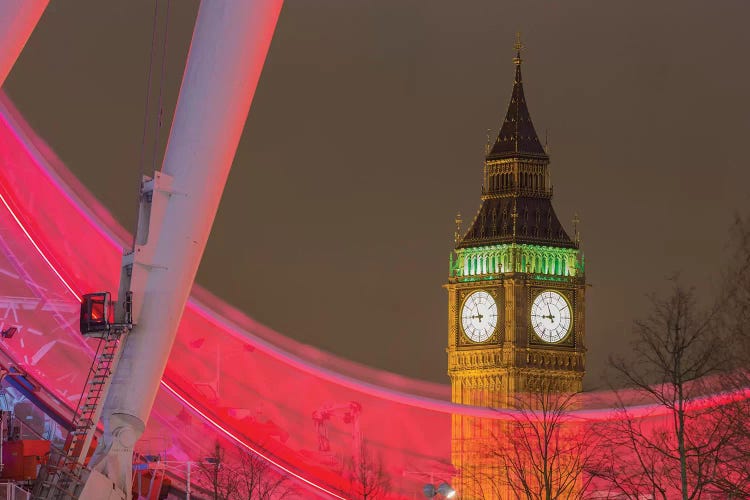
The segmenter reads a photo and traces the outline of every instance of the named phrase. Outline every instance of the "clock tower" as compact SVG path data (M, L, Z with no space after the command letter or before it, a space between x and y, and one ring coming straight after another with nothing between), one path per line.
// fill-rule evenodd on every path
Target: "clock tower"
M513 90L506 115L494 144L488 146L484 164L481 203L466 232L457 234L455 251L451 256L448 290L448 367L454 403L494 408L511 407L517 394L542 391L581 392L585 358L584 335L585 329L584 306L585 282L583 260L576 235L570 238L553 210L549 157L539 140L531 120L524 94L521 73L521 44L517 41ZM481 441L495 432L491 425L470 417L454 416L452 432L453 463L459 471L473 463L476 467ZM462 499L481 495L468 495L465 484Z

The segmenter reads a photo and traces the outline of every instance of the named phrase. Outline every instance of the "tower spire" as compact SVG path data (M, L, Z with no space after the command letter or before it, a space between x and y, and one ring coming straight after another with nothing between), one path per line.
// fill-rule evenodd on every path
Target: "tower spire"
M522 54L523 46L520 33L516 33L513 59L515 76L511 98L500 130L493 142L487 144L483 172L482 203L468 230L457 244L457 248L468 248L509 243L527 244L566 248L576 248L579 243L570 238L555 214L551 203L552 189L548 168L549 158L534 129L525 99L521 75Z
M515 53L513 60L515 67L515 73L514 84L511 98L504 121L493 146L487 156L488 160L508 158L530 157L541 158L547 158L547 155L535 131L525 99L522 81L521 66L522 61L521 52L523 46L520 31L516 36L516 40L514 45Z
M516 40L514 46L516 51L516 55L513 60L514 64L518 67L520 67L522 61L521 54L521 50L523 47L521 40L521 32L516 32ZM517 71L517 77L520 77L520 72ZM517 81L521 81L518 78Z

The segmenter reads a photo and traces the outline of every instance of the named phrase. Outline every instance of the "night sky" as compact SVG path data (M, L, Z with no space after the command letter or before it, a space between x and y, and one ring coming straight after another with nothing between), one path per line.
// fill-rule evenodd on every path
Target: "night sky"
M633 319L647 312L648 293L668 288L667 278L676 272L707 301L718 287L733 213L748 211L750 196L750 126L749 1L601 2L597 1L525 2L430 0L286 0L197 281L247 314L291 337L362 363L414 377L446 383L447 299L445 291L456 211L470 221L479 205L482 160L487 128L497 134L512 90L514 33L522 31L524 88L539 138L548 137L556 213L571 234L573 213L578 212L590 286L587 304L588 388L599 387L609 353L626 352ZM153 1L52 0L4 87L31 125L127 228L133 229L154 5ZM170 5L160 142L166 140L199 2L175 0ZM161 61L154 65L150 120L156 123ZM149 126L145 172L152 171L155 130ZM161 51L167 2L161 0L159 14Z

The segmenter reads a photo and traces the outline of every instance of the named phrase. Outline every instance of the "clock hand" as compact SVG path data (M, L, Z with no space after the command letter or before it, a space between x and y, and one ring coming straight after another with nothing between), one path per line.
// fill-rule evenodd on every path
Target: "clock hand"
M554 319L556 317L550 314L551 315L533 315L533 317L539 317L544 319L548 319L552 322L554 322Z

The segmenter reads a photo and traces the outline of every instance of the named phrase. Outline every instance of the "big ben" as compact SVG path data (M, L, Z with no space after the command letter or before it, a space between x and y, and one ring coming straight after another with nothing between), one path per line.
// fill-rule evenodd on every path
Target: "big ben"
M577 234L571 239L553 210L550 159L535 131L524 95L521 72L521 44L517 41L513 89L506 115L495 141L488 146L484 163L481 203L465 234L457 234L455 251L452 255L448 285L448 367L454 403L494 408L511 407L518 394L543 391L581 392L585 365L584 270ZM452 424L453 462L457 469L466 469L472 461L477 466L479 446L495 430L467 417L455 416ZM462 498L481 497L463 494Z

